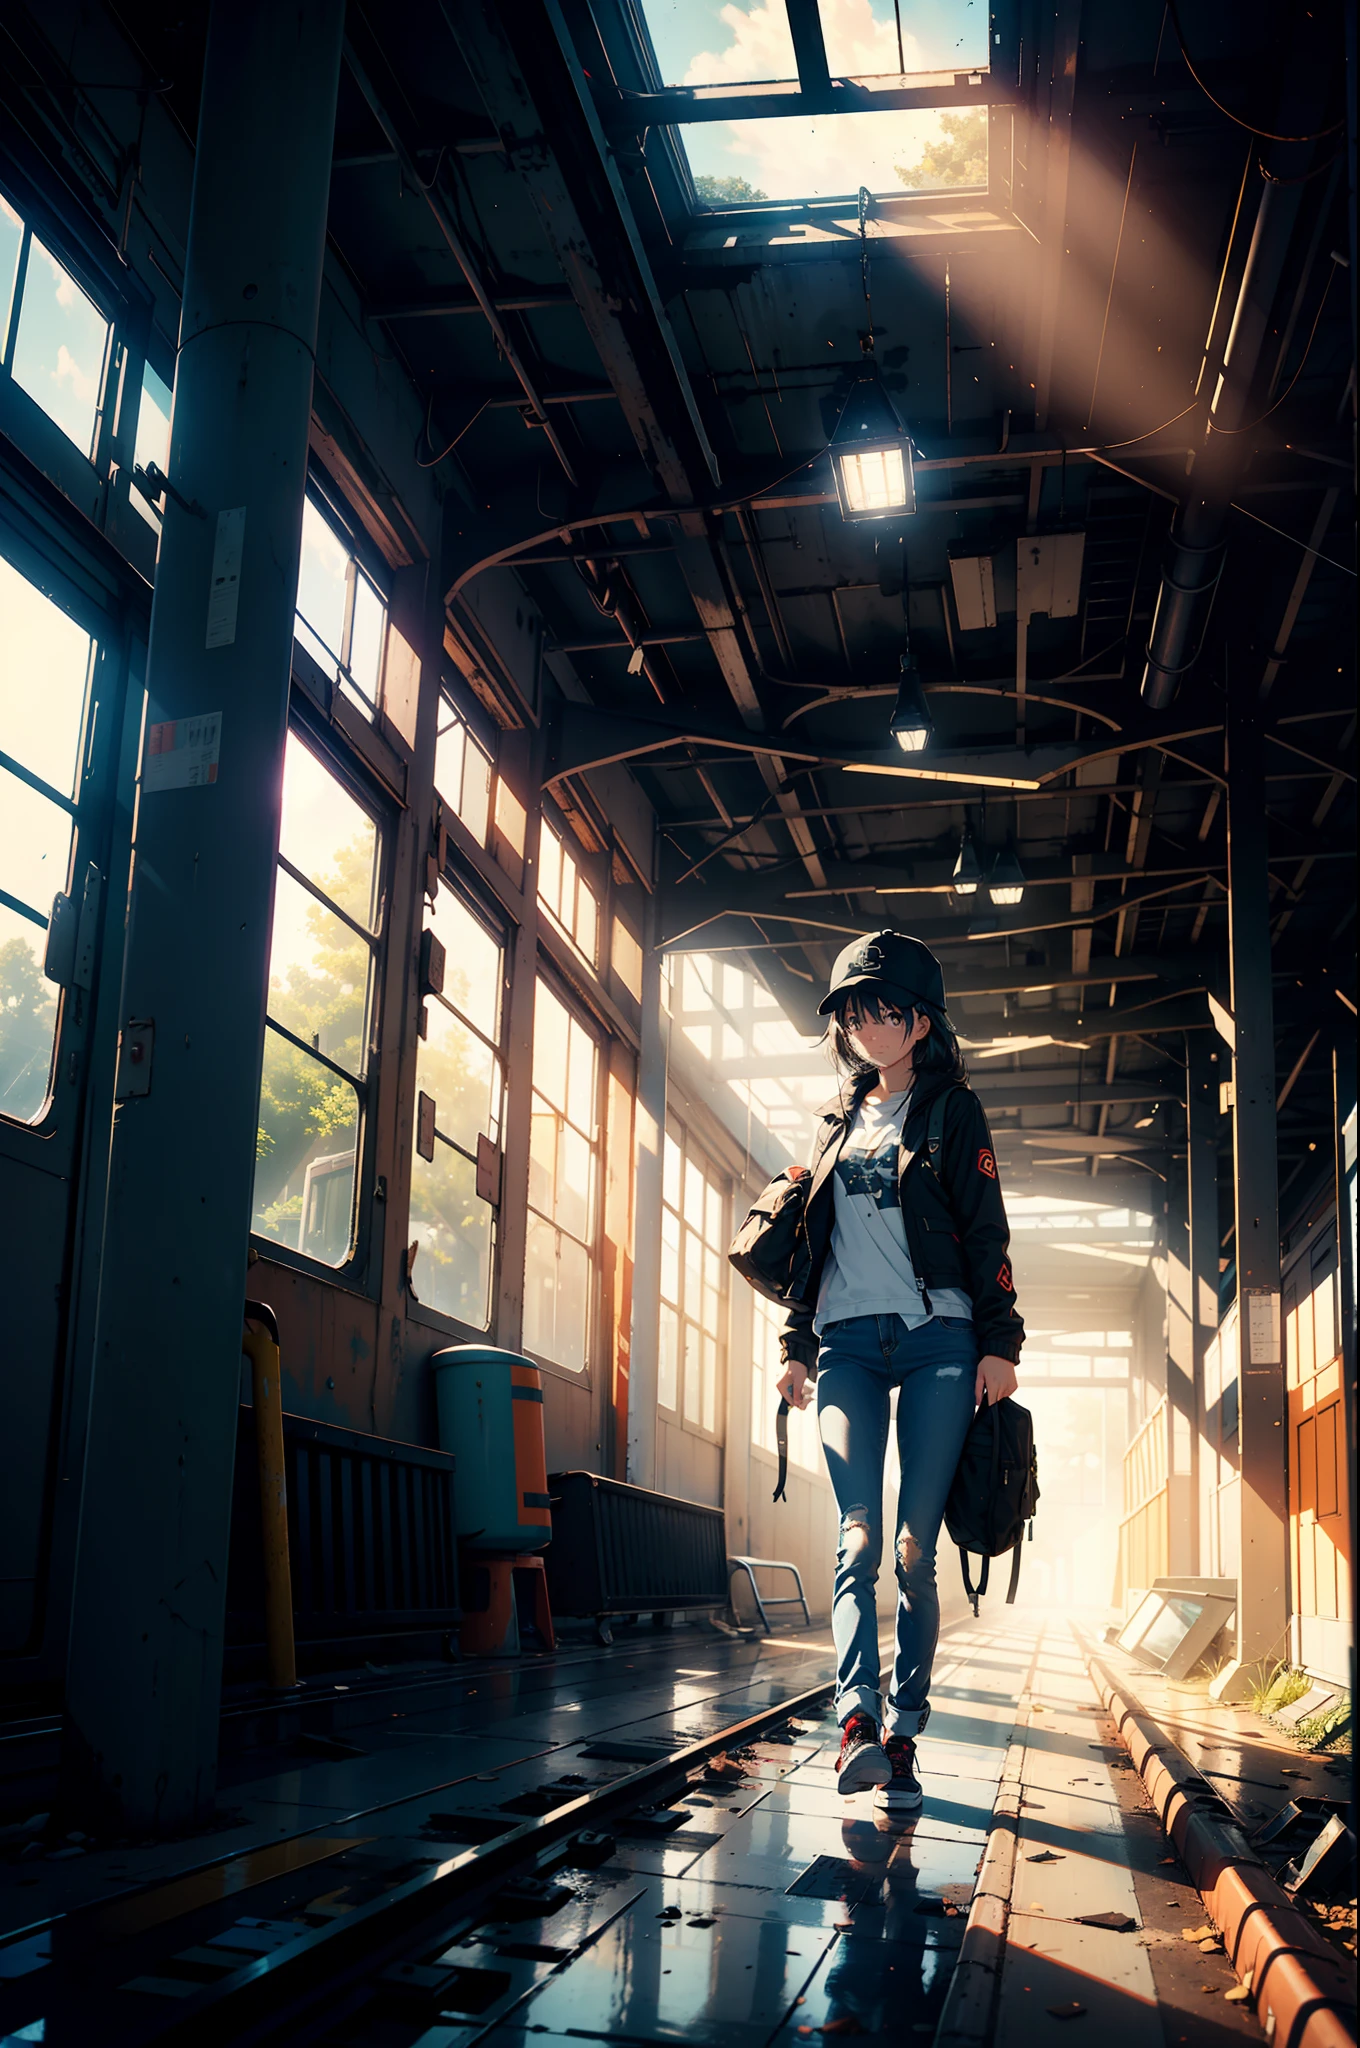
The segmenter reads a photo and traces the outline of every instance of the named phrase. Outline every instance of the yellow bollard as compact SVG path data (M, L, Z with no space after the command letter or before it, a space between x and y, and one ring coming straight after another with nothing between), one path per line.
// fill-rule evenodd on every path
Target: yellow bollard
M267 1682L272 1689L287 1690L297 1685L288 1529L285 1454L282 1413L278 1325L272 1309L261 1303L246 1301L242 1351L252 1362L252 1385L259 1482L264 1579Z

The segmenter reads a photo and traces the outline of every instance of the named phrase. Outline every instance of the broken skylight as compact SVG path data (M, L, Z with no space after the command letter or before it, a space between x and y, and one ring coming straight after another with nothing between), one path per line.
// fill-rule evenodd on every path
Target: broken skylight
M678 128L701 204L712 208L854 197L863 186L879 199L936 191L985 191L987 183L987 120L985 107L817 113L780 118L760 117L759 96L773 84L799 91L793 42L783 0L719 5L713 0L642 0L663 87L718 88L736 95L755 87L750 118L686 123ZM984 0L822 0L821 19L830 76L857 79L880 91L903 83L951 85L957 73L986 69L989 14Z

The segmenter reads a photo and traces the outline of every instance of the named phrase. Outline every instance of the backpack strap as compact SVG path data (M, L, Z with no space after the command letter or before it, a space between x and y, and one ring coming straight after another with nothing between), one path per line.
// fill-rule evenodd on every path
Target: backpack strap
M777 1483L772 1498L774 1503L786 1498L785 1492L788 1466L788 1426L789 1402L781 1396L776 1417L776 1439L778 1455Z
M1022 1554L1022 1540L1017 1540L1013 1549L1009 1585L1006 1597L1006 1604L1014 1604L1019 1580Z
M924 1150L924 1162L940 1181L943 1189L943 1181L940 1169L946 1106L956 1084L952 1083L940 1090L931 1102L928 1113Z
M971 1603L974 1617L979 1618L979 1600L988 1591L990 1558L983 1555L978 1583L975 1589L971 1577L968 1551L962 1546L958 1546L963 1581L966 1595Z

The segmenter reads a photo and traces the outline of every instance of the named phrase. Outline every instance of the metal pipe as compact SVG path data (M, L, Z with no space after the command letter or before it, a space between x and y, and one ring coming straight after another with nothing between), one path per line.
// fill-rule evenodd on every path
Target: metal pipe
M276 1691L292 1690L297 1682L287 1507L286 1467L281 1392L281 1355L277 1320L270 1306L247 1300L241 1351L251 1360L253 1402L261 1515L267 1684Z

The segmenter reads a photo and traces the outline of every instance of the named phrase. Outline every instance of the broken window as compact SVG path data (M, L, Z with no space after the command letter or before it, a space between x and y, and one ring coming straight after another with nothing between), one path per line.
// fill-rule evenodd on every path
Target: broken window
M88 460L93 457L99 427L112 329L107 319L67 269L0 194L0 358L6 371Z
M409 1236L418 1247L410 1278L419 1302L478 1330L491 1322L496 1206L498 1202L504 1088L502 1038L504 943L502 935L461 892L445 882L424 923L443 951L442 988L428 993L417 1052L417 1129L413 1160Z
M524 1348L575 1373L586 1367L591 1329L594 1261L598 1243L599 1123L599 1050L595 1039L541 975L535 991L530 1158L524 1304Z
M93 638L10 563L0 557L0 1116L23 1122L39 1121L48 1100L58 1020L58 989L43 973L52 898L67 889L88 692L95 652Z
M355 1245L357 1166L370 1056L376 963L382 917L380 829L374 817L296 730L289 732L285 754L282 816L270 958L268 1006L257 1138L252 1227L262 1237L333 1267L348 1263Z

